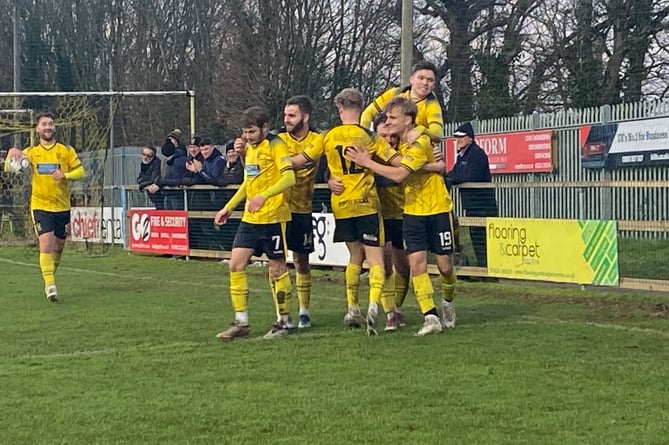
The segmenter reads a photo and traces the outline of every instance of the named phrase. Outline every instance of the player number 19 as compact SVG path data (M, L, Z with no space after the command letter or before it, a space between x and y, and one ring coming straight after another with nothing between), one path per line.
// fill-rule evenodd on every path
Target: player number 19
M442 232L439 232L439 237L441 246L444 248L451 246L452 242L452 238L451 233L450 231L446 231Z

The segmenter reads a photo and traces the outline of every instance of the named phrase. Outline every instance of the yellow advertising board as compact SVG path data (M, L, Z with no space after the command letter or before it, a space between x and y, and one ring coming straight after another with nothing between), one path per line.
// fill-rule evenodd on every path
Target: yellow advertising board
M619 284L617 237L616 221L496 218L486 218L487 251L488 259L488 274L494 277L518 279L615 286Z

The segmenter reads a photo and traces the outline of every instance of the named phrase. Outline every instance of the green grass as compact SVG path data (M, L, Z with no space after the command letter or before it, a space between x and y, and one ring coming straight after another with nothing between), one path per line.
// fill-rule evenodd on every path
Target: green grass
M70 251L65 254L57 279L63 302L53 306L44 297L34 249L0 247L0 276L2 280L0 322L0 443L53 444L231 444L456 443L479 444L600 444L625 443L664 444L669 436L669 297L532 284L459 283L457 290L458 328L439 335L419 339L413 335L421 320L411 295L406 308L409 324L403 331L372 338L343 328L343 273L319 271L314 281L312 305L313 330L272 341L259 339L274 319L264 268L250 267L252 338L223 345L213 337L232 320L225 265L215 262L174 260L114 252L108 257L92 258Z

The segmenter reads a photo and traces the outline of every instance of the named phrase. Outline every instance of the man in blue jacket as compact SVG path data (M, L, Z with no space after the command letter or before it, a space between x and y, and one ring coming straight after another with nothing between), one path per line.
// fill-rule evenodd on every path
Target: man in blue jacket
M484 150L476 144L474 132L471 123L465 123L457 128L453 135L456 139L457 153L457 159L453 168L447 175L446 180L448 185L456 185L468 182L491 182L491 174L487 155ZM498 211L494 188L461 188L460 192L461 202L466 216L472 217L498 216ZM479 226L469 228L473 248L478 266L487 268L486 235L486 228Z

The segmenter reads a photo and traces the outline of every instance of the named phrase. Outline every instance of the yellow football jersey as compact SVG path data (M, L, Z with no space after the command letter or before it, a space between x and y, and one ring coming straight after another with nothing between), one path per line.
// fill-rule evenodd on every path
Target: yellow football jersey
M296 183L286 193L289 197L288 201L290 208L293 213L312 214L312 204L317 166L317 160L308 163L302 168L295 171ZM299 140L293 137L293 135L287 132L280 133L279 137L288 145L288 149L291 156L301 153L308 149L312 151L322 152L323 137L318 133L310 130L305 137Z
M381 187L376 186L379 197L383 219L388 219L401 220L403 216L404 196L403 184L398 184L396 185L392 185Z
M442 175L435 172L419 171L425 163L435 162L432 144L429 136L424 133L410 146L402 142L399 148L402 156L401 165L411 172L404 182L404 213L408 215L423 216L452 211L453 206L452 201L447 189Z
M47 147L40 144L29 147L23 150L23 154L30 160L32 176L31 209L56 212L69 210L71 206L70 201L70 195L69 180L65 179L56 182L51 175L54 170L60 169L63 173L67 173L81 166L81 162L74 148L57 142Z
M288 147L280 137L271 134L257 145L247 144L245 159L245 177L247 205L249 200L278 182L283 171L292 169ZM289 221L292 216L284 193L280 193L265 200L261 209L254 213L249 212L245 206L242 221L257 224L266 224Z
M428 135L434 142L438 142L443 138L444 127L441 107L434 93L430 93L427 97L415 102L418 111L415 124L425 128ZM365 109L361 116L360 122L363 127L370 128L373 120L376 115L382 112L384 106L393 98L399 96L411 99L410 94L410 86L404 87L391 88L378 97L369 105Z
M323 152L326 157L331 176L342 179L344 190L340 195L331 194L331 204L335 218L348 218L379 213L380 206L374 180L373 172L360 166L345 158L345 152L350 147L357 147L366 149L382 162L389 163L398 153L384 139L356 124L343 124L333 128L326 133L323 139ZM314 150L305 150L304 155L311 160L317 159L321 155Z

